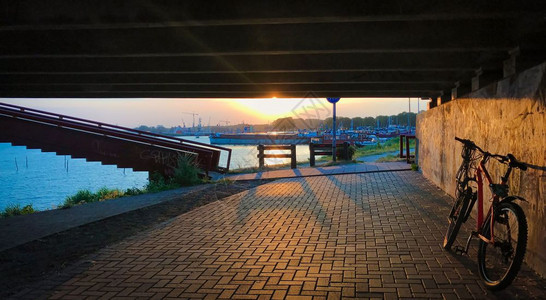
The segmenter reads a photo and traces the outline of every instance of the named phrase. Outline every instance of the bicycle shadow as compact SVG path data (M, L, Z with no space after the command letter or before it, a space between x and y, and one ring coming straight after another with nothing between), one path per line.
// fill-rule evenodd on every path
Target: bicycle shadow
M524 263L521 268L517 276L510 286L500 291L492 291L487 289L479 277L478 270L477 252L479 240L473 239L469 248L469 253L465 254L457 253L453 250L447 252L463 266L469 270L473 275L477 277L477 281L485 292L485 297L491 299L537 299L542 297L546 288L546 280L539 278L535 280L531 278L537 278L535 273ZM466 236L466 231L462 236Z
M546 166L540 166L524 162L521 162L529 168L536 170L546 171Z

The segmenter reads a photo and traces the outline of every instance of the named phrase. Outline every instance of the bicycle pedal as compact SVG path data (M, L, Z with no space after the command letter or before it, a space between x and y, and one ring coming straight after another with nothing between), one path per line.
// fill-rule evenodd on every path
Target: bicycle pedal
M461 254L459 255L467 254L467 252L466 248L461 246L457 245L454 250L455 250L455 254Z

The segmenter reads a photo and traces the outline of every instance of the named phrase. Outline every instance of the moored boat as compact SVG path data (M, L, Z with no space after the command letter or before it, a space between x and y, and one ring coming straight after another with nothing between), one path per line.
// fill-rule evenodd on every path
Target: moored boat
M212 144L235 145L277 145L300 144L309 144L310 140L309 136L294 133L238 133L234 134L226 133L216 133L209 136L210 142Z

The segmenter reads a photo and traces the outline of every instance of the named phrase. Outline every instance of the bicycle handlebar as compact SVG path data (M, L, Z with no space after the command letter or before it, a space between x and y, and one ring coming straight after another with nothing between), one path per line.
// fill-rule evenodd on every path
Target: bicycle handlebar
M508 166L518 168L524 171L528 170L527 169L527 165L524 163L519 161L511 154L510 153L505 156L497 154L493 154L483 150L472 141L467 139L462 139L458 137L455 137L455 141L456 140L464 144L464 146L474 150L478 150L483 154L488 157L492 157L498 160L499 162L504 163L508 162Z
M456 137L455 136L455 140L456 140L464 144L464 146L472 149L476 149L485 154L490 154L484 151L472 141L467 139L463 139Z
M526 171L527 169L527 165L524 163L517 160L513 155L509 153L507 156L509 163L510 166L518 168L522 170L522 171Z

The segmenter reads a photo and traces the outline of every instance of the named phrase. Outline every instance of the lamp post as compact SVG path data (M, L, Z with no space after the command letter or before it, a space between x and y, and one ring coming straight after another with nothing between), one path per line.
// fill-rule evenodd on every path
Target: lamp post
M407 123L408 129L407 127L408 133L409 134L411 134L410 116L411 110L411 98L408 98L408 108Z
M332 159L335 163L336 161L336 115L336 103L341 99L339 98L327 98L327 101L333 104L333 127L332 132L333 130L332 149Z

